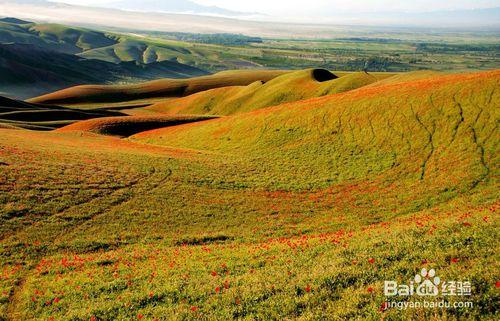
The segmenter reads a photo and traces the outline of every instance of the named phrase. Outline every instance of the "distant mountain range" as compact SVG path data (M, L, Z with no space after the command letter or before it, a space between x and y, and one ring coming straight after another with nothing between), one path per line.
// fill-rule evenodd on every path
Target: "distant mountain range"
M74 5L43 0L0 0L0 15L70 24L107 26L132 30L149 30L175 32L218 33L230 32L255 36L284 37L315 37L320 33L338 31L338 26L370 26L393 27L444 28L466 29L471 28L490 28L500 29L500 7L468 10L433 11L421 13L401 12L362 12L352 13L342 12L331 6L309 18L305 12L301 17L269 16L258 14L233 11L214 6L204 6L189 0L117 0L113 2L100 4L94 7Z
M500 7L480 9L456 10L433 11L425 12L390 12L372 13L346 14L339 18L333 10L330 15L325 11L326 19L331 19L325 21L333 21L342 19L344 23L358 24L363 23L369 25L384 26L399 26L422 27L448 27L461 29L474 27L500 27Z
M213 15L226 16L248 16L256 13L240 12L226 9L215 6L207 6L201 5L189 0L144 0L140 1L136 0L121 0L112 2L93 5L97 7L108 8L131 11L146 12L182 13ZM6 2L22 4L44 5L49 5L55 3L60 3L55 1L41 0L6 0L1 2ZM64 3L64 1L62 0L59 2Z
M6 17L4 18L0 18L0 22L8 23L10 24L14 24L18 25L27 24L31 23L31 22L24 20L19 19L11 17Z
M143 12L157 12L180 13L205 14L211 15L232 16L240 16L249 15L249 13L240 12L229 10L215 6L204 6L188 0L144 0L140 1L134 0L123 0L101 5L103 7Z

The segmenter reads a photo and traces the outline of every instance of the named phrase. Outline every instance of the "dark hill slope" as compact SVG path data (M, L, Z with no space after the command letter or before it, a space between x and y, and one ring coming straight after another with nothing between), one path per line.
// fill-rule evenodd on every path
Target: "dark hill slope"
M105 83L135 79L154 79L164 77L181 78L189 76L197 76L207 74L202 70L175 62L167 61L145 65L137 64L132 62L116 64L95 60L88 60L72 55L50 51L32 45L12 44L0 44L0 92L5 95L27 98L79 84L94 83Z
M28 24L33 23L28 21L12 17L6 17L4 18L0 18L0 22L8 23L13 24Z
M206 116L178 115L154 115L152 116L133 116L109 117L79 121L61 128L56 131L61 132L89 132L106 135L126 137L145 131L160 128L201 121L210 119L212 118Z
M50 130L70 124L76 121L103 117L118 116L123 115L118 112L103 110L97 110L89 111L74 109L70 109L58 106L33 104L7 98L0 96L0 127L12 127L41 130Z

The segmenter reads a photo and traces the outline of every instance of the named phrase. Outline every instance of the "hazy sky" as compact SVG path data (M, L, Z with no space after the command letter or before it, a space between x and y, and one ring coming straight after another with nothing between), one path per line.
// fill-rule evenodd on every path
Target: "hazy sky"
M475 8L500 7L500 0L448 0L444 1L440 0L191 0L204 5L214 5L225 8L239 11L256 12L279 15L292 15L331 14L343 12L380 12L397 11L420 12L439 10L471 9ZM51 0L54 1L84 5L109 3L117 0Z

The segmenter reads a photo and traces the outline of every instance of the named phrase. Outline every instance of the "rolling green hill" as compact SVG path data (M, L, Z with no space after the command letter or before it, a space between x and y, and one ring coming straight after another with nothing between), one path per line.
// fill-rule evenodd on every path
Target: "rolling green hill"
M184 114L201 114L224 115L246 112L279 104L344 92L378 82L382 78L390 78L394 74L369 74L364 72L358 73L340 73L341 77L323 69L312 69L287 73L266 82L258 81L246 86L240 86L226 87L209 90L178 99L172 99L156 103L146 109L162 112Z
M281 171L280 164L285 164L290 176L278 178L268 187L277 188L288 188L302 184L320 187L335 182L393 173L403 181L407 179L418 185L420 180L431 183L438 189L446 188L452 194L474 187L492 174L498 156L495 152L498 110L494 107L499 100L497 89L499 82L499 71L475 74L437 76L421 80L361 88L344 93L294 102L256 111L210 121L200 125L175 127L137 134L136 138L143 142L237 154L247 153L254 161L267 163L266 171L276 163L274 170ZM431 193L440 193L435 190L427 190Z
M222 72L211 75L186 79L161 79L149 82L129 85L100 86L92 85L78 86L69 88L31 99L30 102L39 103L75 104L82 103L123 102L148 98L157 98L180 97L214 88L223 87L234 85L246 85L260 80L264 81L268 81L288 71L270 70L237 70Z
M21 24L11 20L2 20L0 23L0 43L31 44L47 50L70 54L80 53L87 50L112 45L118 43L112 36L104 33L87 29L71 27L55 24L38 24L27 22Z
M158 62L145 65L132 62L122 62L118 64L109 63L104 61L83 59L73 55L44 50L32 45L8 44L0 45L0 71L2 75L0 79L0 93L13 97L29 98L64 88L87 83L106 83L129 82L169 77L178 78L206 75L206 72L196 68L171 61Z
M142 124L158 121L158 116L115 118L80 122L56 131L46 132L0 128L0 264L0 317L9 320L215 320L381 320L496 320L498 242L499 106L499 70L481 73L396 75L361 87L351 85L361 74L353 74L339 92L208 120L141 132L125 139L100 134L118 134L135 122ZM423 269L435 269L441 280L471 281L473 307L441 309L419 308L402 310L388 305L401 299L384 295L384 280L413 280ZM310 89L334 88L333 84L351 74L318 83L303 78L310 70L283 80L290 86L299 80ZM435 296L452 304L463 297ZM405 297L405 302L420 302L419 296ZM163 120L167 122L182 115L163 115ZM23 108L24 102L7 102L15 108ZM272 88L286 90L275 83Z
M181 78L204 75L208 73L200 69L180 63L173 59L129 59L125 58L110 62L105 59L85 59L76 55L93 49L119 45L119 38L113 35L81 28L75 28L53 24L16 23L16 20L4 20L0 22L0 70L2 74L0 81L0 94L25 99L68 87L82 84L95 83L126 83L143 80L149 80L161 78Z
M119 42L112 36L101 32L81 28L77 28L54 24L35 24L28 29L29 33L33 34L47 42L47 43L53 51L55 46L57 51L74 54L97 48L114 45ZM60 47L57 46L61 43Z
M230 53L225 46L208 44L202 44L140 36L136 35L97 31L84 28L79 28L56 24L41 24L29 23L25 24L9 23L6 19L4 22L0 21L0 43L31 44L43 49L69 54L74 54L87 59L95 59L115 63L134 61L143 64L167 61L173 61L210 71L218 71L228 69L238 69L242 67L259 67L259 64L250 62L245 59L246 54L241 57L242 48Z

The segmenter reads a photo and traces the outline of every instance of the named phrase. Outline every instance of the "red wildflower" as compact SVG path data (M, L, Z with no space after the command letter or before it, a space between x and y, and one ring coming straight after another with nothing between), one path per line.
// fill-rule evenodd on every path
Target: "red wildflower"
M220 287L216 287L215 290L216 293L219 293L220 291Z
M137 317L140 321L143 317L143 315L142 314L138 314Z
M483 219L484 222L488 222L489 218L488 216L484 216Z
M468 227L472 226L472 224L468 222L463 222L463 224L462 222L463 226L467 226Z
M457 258L452 258L451 261L451 263L456 263L460 260Z
M53 303L58 303L60 300L60 298L56 297L55 299L54 297Z
M194 312L197 311L198 307L195 306L191 306L190 310Z
M216 271L212 271L211 274L211 275L215 277L216 275L217 277L217 272Z
M90 319L90 321L96 321L97 320L95 316L91 316Z
M241 301L240 300L239 298L236 298L235 303L237 305L239 305Z
M386 301L382 303L379 309L379 311L383 312L388 309L388 304Z
M153 298L154 294L153 292L150 292L149 295L150 298Z
M309 293L311 290L311 289L310 285L307 285L305 289L305 291Z
M371 265L372 264L375 262L375 259L373 258L369 258L368 261Z
M373 287L368 287L367 290L370 294L371 293L374 291Z
M500 288L500 283L498 280L495 285L497 288Z

